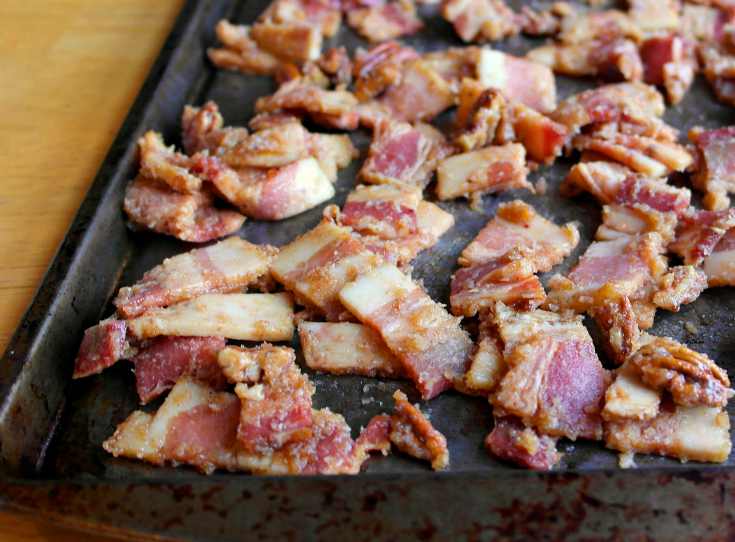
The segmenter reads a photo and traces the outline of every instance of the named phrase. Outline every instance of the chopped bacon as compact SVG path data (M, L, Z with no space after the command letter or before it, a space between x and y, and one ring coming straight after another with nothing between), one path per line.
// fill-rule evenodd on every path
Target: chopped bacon
M404 47L396 41L389 41L371 46L368 50L358 48L354 55L353 75L355 82L355 88L354 95L360 102L364 102L376 96L382 92L390 85L395 85L399 84L403 76L402 66L405 62L419 58L419 54L413 49L409 47ZM428 67L434 67L429 62Z
M453 317L440 305L436 303L394 265L386 263L363 274L344 286L339 294L340 301L358 318L378 331L390 349L402 363L420 391L425 401L450 388L455 381L461 381L469 366L473 345L465 331L460 328L458 320Z
M337 296L343 286L365 272L382 263L383 259L367 249L358 241L351 236L349 230L337 225L333 221L325 219L314 229L298 237L295 241L281 249L271 266L271 274L288 289L295 292L300 303L317 309L331 321L351 318Z
M225 20L220 20L216 27L217 38L225 45L220 49L208 48L207 54L211 62L218 68L232 70L249 74L275 76L284 63L272 54L260 49L257 43L250 38L250 26L235 26Z
M526 151L522 144L511 143L506 145L495 147L487 147L483 149L452 156L439 162L437 170L437 195L440 200L448 200L472 194L496 193L515 188L525 188L534 192L533 186L526 180L527 170L525 163Z
M86 330L76 358L73 378L81 378L99 373L122 359L132 359L138 349L131 346L128 337L127 321L110 319L104 321Z
M691 42L674 34L664 36L655 36L647 38L641 46L640 53L644 68L644 79L646 83L665 87L670 104L676 104L681 100L693 83L695 73L697 69L697 62L694 56L694 48Z
M660 280L652 301L657 306L677 313L682 304L690 303L697 299L703 290L707 288L707 276L704 270L691 265L672 267Z
M224 150L218 157L223 162L232 168L258 167L273 168L289 164L305 156L306 152L308 133L299 121L284 123L257 131L248 137L239 141L234 145Z
M502 342L492 324L483 319L480 328L480 335L478 339L478 347L473 357L470 369L465 376L464 383L469 391L484 394L494 391L509 369L504 359Z
M533 250L535 264L538 270L544 272L548 271L570 253L579 242L579 233L574 223L569 223L562 227L557 226L539 215L531 206L519 200L499 205L497 215L481 231L462 253L458 263L464 266L469 266L499 258L516 247L523 246Z
M155 338L147 344L143 344L133 359L135 366L136 389L143 405L155 399L171 388L180 377L189 376L206 382L215 388L223 389L227 382L217 361L217 352L225 347L226 341L223 337L170 337L165 336Z
M146 339L162 335L177 336L221 336L231 339L257 341L267 340L271 341L290 340L293 335L293 299L290 293L278 293L274 294L207 294L163 308L149 311L145 314L126 321L130 333L139 339Z
M560 6L570 6L563 2L555 2L552 6L550 10L537 12L525 4L521 9L520 15L522 32L534 36L554 36L558 34L561 28L561 19L565 14L553 8Z
M562 456L556 449L557 437L541 434L532 427L526 427L520 419L514 416L500 416L494 414L494 428L485 440L485 446L487 450L502 459L514 462L525 468L540 470L550 470L558 463Z
M255 23L250 29L250 38L257 43L259 48L273 55L281 60L289 62L298 61L316 61L320 57L323 38L321 28L304 22L276 23L270 20L264 20Z
M691 177L692 183L694 187L705 192L703 203L708 210L724 210L728 208L730 200L726 194L735 192L735 127L728 127L711 130L707 130L697 127L689 131L688 137L693 142L696 154L696 159L694 165L695 171Z
M593 242L574 268L564 277L556 274L548 282L549 292L547 302L548 307L572 309L579 312L625 297L633 296L648 284L657 282L666 271L667 262L663 254L663 240L660 234L652 232L640 236L609 241Z
M274 0L259 17L259 21L271 21L280 25L288 23L305 23L319 28L324 37L333 37L337 32L341 23L342 15L339 3L332 0Z
M602 412L602 416L606 421L619 420L648 420L654 418L658 412L662 394L660 390L654 388L645 383L639 374L631 368L629 364L625 364L615 371L615 380L606 391L605 398L605 406Z
M428 419L413 405L407 400L407 396L402 391L396 391L393 396L396 402L395 407L396 412L391 418L391 426L390 439L401 451L419 459L430 461L434 470L446 467L449 463L449 452L447 448L446 438L432 426Z
M134 286L121 288L114 303L120 313L129 318L137 316L149 309L168 305L196 297L205 293L223 293L241 290L266 272L278 249L267 245L254 245L242 239L233 237L217 244L172 257L150 270Z
M609 360L617 365L622 365L629 356L638 349L640 342L640 332L637 322L637 318L630 300L627 296L620 299L608 302L590 311L595 320L604 340L603 344Z
M656 32L669 32L677 30L680 22L679 13L679 2L676 0L628 0L629 9L628 14L632 21L636 25L646 34Z
M730 104L735 104L735 57L729 49L719 44L707 43L702 43L699 47L699 54L702 61L703 69L705 76L712 87L719 101Z
M344 46L338 48L331 47L321 55L316 64L322 72L329 77L331 83L336 86L341 84L348 85L352 80L352 71L353 67L349 55Z
M377 42L410 35L422 29L424 25L416 12L415 3L411 0L396 0L392 1L382 2L370 6L349 10L347 14L348 25L368 41Z
M431 120L455 103L455 97L448 83L435 71L419 59L406 62L403 66L400 83L389 86L378 98L379 104L385 107L397 119L409 122Z
M602 436L602 420L600 416L604 394L609 384L610 376L600 363L591 338L579 317L565 316L545 311L517 312L499 303L494 307L495 315L494 321L505 346L504 357L509 369L497 389L492 403L507 413L529 420L540 432L555 436L565 436L574 440L579 437L599 440Z
M677 254L682 257L686 265L700 264L712 251L728 230L735 227L735 208L721 211L701 211L691 208L680 216L676 232L676 239L667 246L668 250Z
M442 0L441 11L445 19L452 23L459 37L465 42L474 41L478 42L499 40L519 33L521 20L511 9L506 6L503 0Z
M356 232L362 235L375 235L383 239L393 239L407 236L418 232L417 210L422 199L421 188L390 185L365 186L361 185L349 194L343 210L339 217L339 224L352 228Z
M357 449L356 454L359 459L364 458L366 453L372 451L380 451L384 456L391 452L391 442L390 437L392 421L390 417L386 414L381 414L373 417L365 428L361 433L357 441Z
M633 22L628 14L618 10L609 10L585 13L573 14L562 19L561 31L558 37L563 43L581 43L596 40L612 39L620 37L629 38L635 41L640 41L643 36L639 27Z
M307 136L307 150L318 162L320 167L328 178L330 182L336 182L338 170L347 167L353 160L359 156L359 153L351 141L348 135L344 134L326 134L314 133Z
M706 274L708 287L727 286L735 286L735 229L730 229L723 237L704 261L702 265L703 269Z
M213 206L214 198L209 192L177 193L166 184L138 175L126 189L123 209L135 228L146 229L170 235L184 241L200 243L209 241L235 233L242 227L246 217L232 210L218 209Z
M604 222L598 229L595 235L596 241L609 241L656 231L661 235L665 243L669 243L674 238L677 221L676 213L671 211L665 212L658 211L643 203L612 203L603 207L602 217Z
M326 90L316 86L303 84L298 79L283 84L274 94L262 97L257 100L255 106L256 113L274 113L278 112L297 113L306 113L318 124L330 128L336 128L350 130L357 128L359 117L354 109L358 104L357 100L350 92L343 90Z
M166 148L161 135L149 130L137 141L140 151L140 176L164 182L173 189L180 192L190 192L199 191L202 187L202 180L189 171L191 163L188 157L174 151L173 146Z
M421 59L425 64L438 73L447 81L455 93L459 86L460 82L466 78L473 78L477 77L477 65L481 49L475 46L470 46L466 47L454 47L444 50L428 52L421 55Z
M681 12L681 18L680 29L683 35L690 39L702 41L716 40L718 41L723 37L725 26L732 22L733 13L728 9L721 10L714 7L706 6L696 6L686 3Z
M200 107L185 106L182 116L182 139L185 152L190 156L201 150L207 149L214 154L219 146L221 138L217 134L222 132L223 118L216 103L212 101L208 101L204 106ZM209 143L215 138L214 149ZM243 136L248 136L246 129Z
M407 378L404 367L388 348L377 332L365 325L350 323L330 323L302 322L299 326L299 334L306 364L313 370L339 375L346 374L355 374L372 377L377 376L387 378Z

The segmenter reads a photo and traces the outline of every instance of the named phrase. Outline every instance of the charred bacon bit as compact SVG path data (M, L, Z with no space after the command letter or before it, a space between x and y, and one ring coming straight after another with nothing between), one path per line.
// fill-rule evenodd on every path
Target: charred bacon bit
M174 146L166 147L160 134L149 131L137 141L140 152L140 176L164 182L174 190L181 192L190 192L199 191L202 187L202 179L190 173L190 159L186 156L174 151Z
M681 100L693 82L697 64L692 43L674 34L663 36L655 36L647 38L642 44L640 52L644 67L644 82L665 88L670 104L676 104Z
M413 48L405 47L395 41L388 41L371 46L368 50L358 48L354 56L353 75L355 82L355 88L354 95L360 102L364 102L380 94L390 85L398 85L403 77L402 66L405 62L419 58L419 54Z
M306 364L313 370L337 375L352 374L373 377L377 376L385 378L407 378L404 367L388 348L377 332L365 325L350 323L332 323L302 322L299 326L299 334Z
M500 40L519 33L521 20L502 0L442 0L441 11L445 19L452 23L459 37L466 43L473 41L479 42Z
M731 448L729 431L730 425L728 415L717 408L702 406L688 406L678 405L664 399L655 418L648 420L624 420L607 422L605 429L605 442L607 447L627 454L643 453L674 457L684 462L691 460L713 462L723 462L728 458Z
M135 317L152 308L165 306L196 297L206 293L223 293L245 289L252 282L265 273L277 252L276 248L265 245L256 245L238 238L231 238L217 244L172 257L149 271L134 286L121 288L114 303L120 313L127 318Z
M337 296L343 286L384 261L381 257L368 250L358 241L351 236L349 229L336 225L333 221L325 219L314 229L300 236L290 244L282 248L271 266L271 272L277 280L296 293L299 303L317 309L331 321L351 318Z
M339 223L350 228L362 236L375 235L382 239L393 239L403 237L417 233L418 229L417 211L422 199L421 188L390 185L365 186L361 185L349 194L343 210L339 217Z
M396 391L393 396L396 401L396 412L391 418L391 426L390 439L401 451L419 459L430 461L433 470L445 468L449 463L449 453L445 437L435 429L423 414L412 404L408 400L406 395L400 391Z
M526 427L520 419L514 416L499 416L494 414L495 426L485 440L485 446L487 450L501 459L513 462L523 467L538 470L550 470L558 463L562 456L556 449L557 437L541 434L532 427Z
M289 292L275 294L206 294L190 300L181 302L163 309L157 309L127 321L129 332L140 340L162 335L175 336L222 336L234 340L267 341L291 340L293 333L293 297Z
M288 122L257 131L248 137L241 140L234 145L224 150L218 157L223 162L232 168L257 167L275 168L289 164L305 156L306 154L308 131L298 122Z
M86 330L76 358L73 379L81 378L97 374L122 359L132 359L138 349L131 346L128 337L127 321L117 320L106 320Z
M320 28L309 24L300 22L288 23L275 23L269 19L255 23L250 30L250 38L263 50L284 61L290 62L297 61L317 61L321 54L322 40L322 33Z
M677 254L682 257L686 265L700 264L712 251L728 230L735 227L735 208L722 211L701 211L691 208L680 216L679 222L676 231L676 239L667 246L668 250Z
M472 194L480 194L495 193L514 188L525 188L534 192L533 186L527 181L526 176L528 171L525 164L526 153L524 145L513 143L497 147L489 147L476 151L455 155L439 162L437 170L437 195L440 200L448 200Z
M661 390L651 387L642 380L641 376L626 363L615 371L615 380L606 391L605 398L605 406L602 412L602 416L606 421L627 420L649 420L655 417L658 413L662 395Z
M609 241L656 231L661 235L665 243L669 243L674 238L677 221L676 213L671 211L663 212L658 211L643 203L614 203L603 206L603 223L598 229L595 235L596 241Z
M504 357L509 369L497 388L493 403L507 413L529 420L540 432L554 436L565 436L574 440L579 437L599 440L602 436L602 420L600 416L604 394L610 382L610 375L601 365L590 336L579 317L571 317L545 311L517 312L499 303L494 308L495 315L494 322L505 345Z
M347 20L350 27L367 40L373 42L388 40L410 35L422 29L424 25L416 12L415 3L411 0L395 0L378 3L378 4L347 11Z
M563 18L559 38L563 43L581 43L596 40L612 39L621 37L631 39L637 42L641 40L643 36L642 32L626 13L616 10L609 10L580 14L573 14Z
M470 369L465 376L465 385L472 392L478 392L484 395L494 391L499 383L508 371L508 367L503 356L503 346L499 336L493 325L484 320L480 326L480 335L478 339L478 347L473 357Z
M386 263L363 274L344 286L339 294L340 301L360 320L378 331L390 349L402 363L422 394L423 399L427 400L450 388L455 381L461 381L469 367L473 346L466 332L460 328L458 319L454 318L440 305L436 303L394 265Z
M232 210L218 209L213 206L214 198L210 193L202 191L184 194L173 191L167 184L138 175L126 189L123 209L135 228L146 229L170 235L184 241L201 243L227 236L239 230L245 221L245 216Z
M707 283L708 287L724 286L735 286L735 229L730 229L723 237L710 254L704 261L702 267L707 276Z
M691 178L694 187L706 193L703 202L706 209L713 210L724 210L728 208L730 200L727 194L735 192L735 127L728 127L711 130L707 130L697 127L689 131L688 138L693 142L696 152L695 170Z
M180 377L192 377L205 382L217 389L223 389L227 382L217 361L217 352L225 347L226 339L222 337L164 337L156 337L148 344L144 344L132 360L135 365L136 389L142 404L150 402L172 388Z
M656 306L675 312L677 312L682 304L690 303L697 299L703 290L707 288L707 276L704 270L691 265L672 267L660 280L652 300Z
M548 271L570 253L579 242L579 233L575 224L571 222L562 227L557 226L539 215L531 206L519 200L499 205L497 215L480 231L478 235L462 253L458 263L464 266L469 266L499 258L516 247L523 246L533 250L533 255L537 269L542 272Z

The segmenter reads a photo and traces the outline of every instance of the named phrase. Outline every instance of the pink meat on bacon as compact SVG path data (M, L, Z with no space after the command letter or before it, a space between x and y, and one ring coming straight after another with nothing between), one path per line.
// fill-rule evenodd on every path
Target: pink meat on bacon
M373 451L379 451L385 455L389 453L391 449L391 442L390 438L391 428L391 418L386 414L381 414L373 417L365 428L361 432L357 442L357 446L359 450L358 457L363 454Z
M690 209L680 217L677 227L675 240L667 246L668 250L682 256L686 265L699 264L709 255L725 234L729 230L735 226L735 208L724 211L701 211Z
M75 367L73 378L80 378L96 374L111 366L119 360L128 358L134 354L130 347L127 337L127 322L118 320L104 321L86 330L78 353L75 362Z
M611 201L612 203L631 204L639 203L647 205L656 211L665 212L673 212L680 216L690 204L691 193L687 189L674 187L658 181L631 176L626 178L619 186Z
M154 339L142 347L133 359L135 366L136 388L142 403L148 403L173 387L177 379L183 376L190 376L209 383L212 387L221 389L225 387L227 382L217 362L217 352L225 346L227 340L222 337L170 337L162 336Z
M389 201L363 202L348 202L347 202L340 216L340 223L360 231L360 225L374 221L381 223L380 236L386 238L402 237L416 233L417 227L416 210L410 207L398 206Z
M563 456L555 450L558 438L540 434L532 427L526 427L519 418L512 416L495 416L495 426L485 440L485 446L487 450L502 459L514 462L523 467L538 470L551 470Z

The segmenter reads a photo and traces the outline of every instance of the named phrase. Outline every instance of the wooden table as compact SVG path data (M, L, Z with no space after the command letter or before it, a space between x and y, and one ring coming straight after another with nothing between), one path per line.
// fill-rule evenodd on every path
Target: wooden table
M0 311L0 349L4 351L107 151L183 4L183 0L0 0L0 101L2 112L0 124ZM101 537L82 535L0 511L0 542L39 541L90 542Z

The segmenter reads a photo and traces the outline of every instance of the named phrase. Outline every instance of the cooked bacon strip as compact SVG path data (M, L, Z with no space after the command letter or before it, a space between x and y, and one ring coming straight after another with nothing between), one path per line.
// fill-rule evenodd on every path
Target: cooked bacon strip
M477 236L462 253L458 263L464 266L469 266L499 258L511 250L519 246L524 246L533 250L536 267L539 271L546 272L568 255L575 248L579 241L579 233L574 223L569 223L562 227L557 226L539 215L531 206L519 200L499 205L497 215L479 232Z
M129 332L140 340L162 335L177 336L222 336L234 340L267 341L291 340L293 333L293 299L291 293L278 293L276 294L206 294L190 300L181 302L164 309L156 309L127 321Z
M679 458L683 462L693 460L697 461L722 462L728 458L731 449L729 416L718 408L699 406L692 407L677 405L670 401L663 400L655 418L648 420L625 420L607 422L605 430L605 442L607 447L627 454L638 453L646 453Z
M628 296L608 302L590 311L604 340L603 344L609 360L617 365L622 365L630 355L640 347L640 333L635 312Z
M276 169L258 168L244 168L236 171L214 157L202 156L196 160L194 168L204 177L213 183L220 193L231 203L237 206L245 215L262 220L281 220L304 212L332 198L335 194L334 188L314 157L306 157Z
M384 2L378 2L374 5L350 10L347 13L348 25L368 41L375 42L393 39L410 35L422 29L424 25L416 12L415 3L411 0L395 0Z
M602 76L608 79L632 81L639 80L643 77L643 66L637 46L633 41L626 39L614 39L599 41L588 41L577 43L555 43L543 45L528 52L526 58L534 62L548 67L558 74L573 76Z
M205 382L217 389L225 388L227 382L217 361L217 352L225 347L226 339L222 337L172 337L162 336L154 339L147 344L143 344L133 359L135 365L136 389L142 404L152 401L174 386L175 382L181 377L192 377Z
M73 379L81 378L99 373L122 359L131 359L137 353L137 348L131 345L128 336L127 322L123 320L108 319L86 330L76 358Z
M732 229L727 232L705 260L702 265L703 269L706 274L708 287L727 286L735 286L735 229Z
M699 264L707 257L729 229L735 227L735 209L720 211L701 211L691 208L680 216L679 223L676 230L676 239L668 245L667 249L682 257L686 265Z
M306 364L313 370L339 375L354 374L373 377L377 376L387 378L407 378L404 367L387 347L376 331L363 324L302 322L299 326L299 334Z
M430 121L455 103L455 97L449 85L440 75L421 60L417 59L406 62L403 66L400 82L390 86L378 98L379 104L385 107L396 119L409 122L422 121Z
M346 228L336 225L333 221L325 219L314 229L298 237L295 241L281 249L271 266L271 272L277 280L296 293L299 303L317 309L331 321L351 318L337 296L343 286L374 267L382 263L382 258L367 249L358 241L354 239Z
M703 290L707 288L707 275L701 268L690 265L673 267L660 279L659 284L652 299L653 303L657 306L677 313L682 304L690 303L697 299Z
M256 113L306 113L318 124L330 128L336 128L350 130L357 128L359 117L354 109L358 103L355 97L350 93L344 90L326 90L316 86L303 84L298 79L283 84L274 94L262 97L257 100L255 106Z
M602 436L602 420L600 416L604 394L610 382L609 372L602 368L590 336L579 317L571 317L545 311L517 312L499 303L494 308L495 316L494 320L505 346L504 357L509 369L496 390L493 403L507 413L529 420L540 432L554 436L565 436L573 440L579 437L599 440Z
M668 263L663 255L663 239L658 233L652 232L638 237L592 243L578 263L566 276L554 275L548 282L549 291L547 301L547 305L556 309L566 308L581 312L610 301L632 296L650 283L656 283L665 272Z
M349 194L343 210L339 217L340 224L351 228L356 232L362 235L375 235L383 239L393 239L415 234L418 230L417 212L422 199L421 189L417 187L387 185L365 186L361 185Z
M473 357L470 369L465 376L465 384L471 391L487 394L494 391L499 383L508 371L508 367L504 359L502 342L493 326L485 321L480 324L480 336L478 342L478 347Z
M442 0L441 11L445 19L452 23L459 37L466 43L473 41L479 42L499 40L519 33L521 20L502 0Z
M405 62L419 58L419 54L413 49L409 47L403 47L398 41L389 41L371 46L367 51L359 47L354 55L353 75L355 82L354 96L361 102L365 102L381 93L390 85L399 84L403 76L402 66ZM428 67L434 67L429 62Z
M459 322L426 294L394 265L386 263L363 274L344 286L339 294L340 301L358 318L378 331L390 349L402 363L422 394L423 399L427 400L450 388L455 381L461 381L469 366L473 346L467 334L459 326Z
M440 200L448 200L472 194L480 194L495 193L514 188L525 188L534 192L534 187L526 180L527 170L525 163L526 152L524 147L519 144L512 143L503 146L495 147L489 147L476 151L455 155L439 162L437 170L437 195Z
M677 220L676 213L671 211L665 212L658 211L643 203L624 204L620 203L613 203L603 207L602 217L604 222L598 229L595 235L596 241L609 241L656 231L662 236L665 244L674 239Z
M563 43L581 43L596 40L612 39L620 37L630 38L635 41L640 41L643 36L641 30L631 19L629 15L618 10L607 10L578 14L574 13L562 19L561 31L558 37Z
M317 61L321 54L322 40L323 36L320 28L307 23L299 22L285 23L276 23L270 20L262 20L254 24L250 29L250 38L257 43L258 47L281 60L290 62L297 61Z
M232 70L248 74L275 76L283 66L283 62L270 53L260 49L257 43L250 38L250 26L235 26L225 20L220 20L215 29L218 39L226 46L218 49L208 48L207 54L211 62L218 68Z
M679 2L675 0L628 0L629 9L628 14L633 23L642 31L646 34L657 32L671 32L676 31L679 27L680 20L679 15Z
M643 80L647 83L665 88L669 102L674 105L681 100L693 83L695 73L697 69L697 62L694 56L694 48L691 42L674 34L663 36L655 36L647 38L641 46L640 53L644 68L644 75Z
M134 286L121 288L114 303L120 313L127 318L132 318L154 307L161 307L196 297L206 293L223 293L240 290L267 272L270 264L277 252L276 248L266 245L256 245L234 237L211 246L175 256L166 260L146 273Z
M359 180L373 184L395 183L423 187L428 183L436 166L436 160L430 160L433 143L410 124L396 121L380 121L376 125L368 155L359 174Z
M140 176L164 182L173 189L180 192L192 192L199 191L202 187L202 179L190 173L190 158L174 151L174 146L166 147L161 135L149 130L137 141L140 152Z
M224 150L218 157L223 162L229 166L235 168L256 167L275 168L289 164L305 156L307 152L307 138L309 134L299 121L284 123L257 131L248 137L240 140L234 145Z
M606 391L605 398L605 406L602 412L602 416L606 421L627 420L649 420L655 417L658 413L662 395L661 391L646 384L638 373L631 368L629 364L625 364L615 371L615 380Z
M419 459L430 461L433 470L445 468L449 463L449 453L445 437L435 429L423 414L412 404L408 400L406 395L400 391L396 391L393 396L396 402L395 407L396 412L391 418L391 426L390 439L401 451Z
M550 470L558 463L562 456L556 449L557 437L541 434L532 427L526 427L520 419L514 416L500 416L494 414L495 426L485 440L486 449L503 460L514 462L523 467L538 470Z
M344 134L326 134L314 133L307 136L307 152L316 159L330 182L336 182L338 170L346 168L353 160L359 156L359 153L351 141L348 135Z
M730 200L727 194L735 192L735 131L735 127L728 127L711 130L707 130L697 127L689 131L688 138L693 142L696 153L695 170L691 178L694 187L706 193L703 202L705 208L711 210L724 210L728 208Z
M227 236L240 230L246 218L239 213L231 210L218 209L213 206L214 198L209 192L196 192L184 194L173 191L168 185L139 175L131 183L126 190L123 208L134 227L138 229L147 229L173 236L184 241L201 243Z
M341 7L338 2L331 0L274 0L259 17L260 21L272 20L275 24L294 23L300 22L318 27L326 38L333 37L338 31L342 18Z

